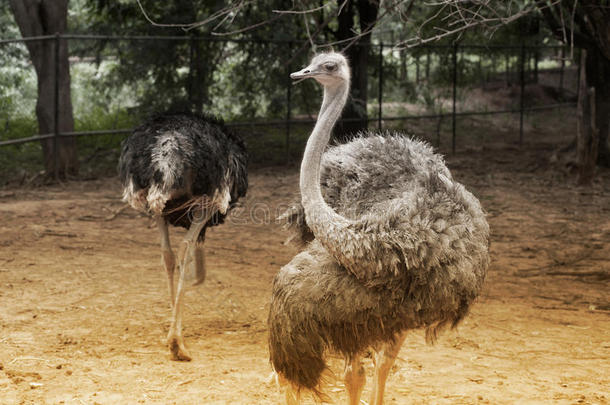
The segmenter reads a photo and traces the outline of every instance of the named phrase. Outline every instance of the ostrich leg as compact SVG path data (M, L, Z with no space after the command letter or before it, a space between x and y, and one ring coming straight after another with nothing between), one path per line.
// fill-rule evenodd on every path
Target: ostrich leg
M346 364L344 378L345 385L348 393L349 401L350 405L360 405L360 399L364 386L366 380L366 376L360 355L355 355L352 359L346 360Z
M182 317L184 288L186 272L190 264L196 265L197 261L195 251L197 247L197 240L201 231L211 216L208 212L200 218L196 218L192 223L184 238L181 248L181 262L179 268L179 275L172 315L172 320L169 331L167 341L173 360L190 361L191 357L185 347L182 332Z
M167 222L164 217L160 216L156 218L157 224L161 237L162 256L168 280L168 288L171 306L173 307L175 298L174 283L175 255L171 249Z
M193 283L194 286L200 285L205 281L206 275L205 253L202 241L197 241L196 245L194 249L194 262L193 260L194 268L195 280Z
M401 333L393 343L384 344L381 349L375 352L373 359L375 366L374 385L371 394L369 405L382 405L383 403L384 392L387 378L390 370L394 362L406 337L406 333Z

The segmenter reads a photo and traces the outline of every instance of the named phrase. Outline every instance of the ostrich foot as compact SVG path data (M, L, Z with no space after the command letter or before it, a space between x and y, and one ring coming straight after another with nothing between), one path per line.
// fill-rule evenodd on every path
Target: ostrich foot
M167 343L170 350L171 355L171 359L175 361L191 361L192 358L185 346L183 338L178 336L168 337L168 341Z

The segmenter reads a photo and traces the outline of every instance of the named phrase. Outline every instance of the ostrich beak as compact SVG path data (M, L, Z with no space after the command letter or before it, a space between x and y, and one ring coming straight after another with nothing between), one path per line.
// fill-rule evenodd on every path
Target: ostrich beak
M311 77L315 76L317 74L311 66L309 66L301 70L290 74L291 79L295 80L308 78Z

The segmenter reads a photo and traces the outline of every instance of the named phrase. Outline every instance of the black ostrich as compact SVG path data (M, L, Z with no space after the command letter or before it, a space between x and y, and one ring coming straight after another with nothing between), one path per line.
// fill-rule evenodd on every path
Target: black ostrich
M197 116L186 114L168 114L151 119L136 129L123 143L119 166L119 171L124 190L123 199L136 209L152 215L156 220L161 236L162 255L168 279L168 285L172 309L172 319L167 342L174 360L190 361L191 357L185 347L182 332L182 306L185 277L189 266L196 276L195 285L202 284L206 275L203 245L206 227L220 224L239 198L245 196L248 185L246 168L247 158L245 147L241 138L226 128L222 121L209 116ZM170 246L168 223L188 229L180 251L179 276L176 289L174 285L175 257Z

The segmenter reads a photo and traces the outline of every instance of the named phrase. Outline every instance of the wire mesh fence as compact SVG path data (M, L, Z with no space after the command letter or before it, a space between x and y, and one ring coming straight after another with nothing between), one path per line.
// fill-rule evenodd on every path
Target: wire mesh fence
M288 74L307 63L307 54L289 57L295 48L293 41L258 41L179 36L175 37L80 35L55 35L42 37L0 40L0 50L6 65L0 68L8 79L0 83L0 105L5 107L0 115L0 147L17 148L5 153L4 159L16 159L19 152L30 149L27 161L40 152L36 142L51 138L55 145L63 137L79 137L79 157L85 161L107 156L109 164L113 164L120 140L142 119L156 111L176 106L171 103L179 100L178 107L211 112L225 118L228 125L244 136L254 161L265 163L281 163L299 155L316 116L321 90L311 82L292 86ZM494 135L486 130L484 136L475 137L468 119L505 116L504 123L514 124L514 133L501 133L496 141L522 144L527 141L526 122L529 114L538 111L574 107L578 90L576 64L571 64L564 47L556 46L509 45L505 46L459 45L448 46L428 45L402 50L379 42L370 46L368 70L368 100L365 125L372 129L401 129L420 137L447 151L452 151L489 141ZM51 63L59 67L58 49L64 42L68 45L75 130L65 132L58 129L59 85L55 76L54 97L54 130L49 133L38 133L36 122L36 76L25 47L28 42L43 43L53 48ZM252 54L265 55L251 61ZM490 121L488 127L499 123Z

